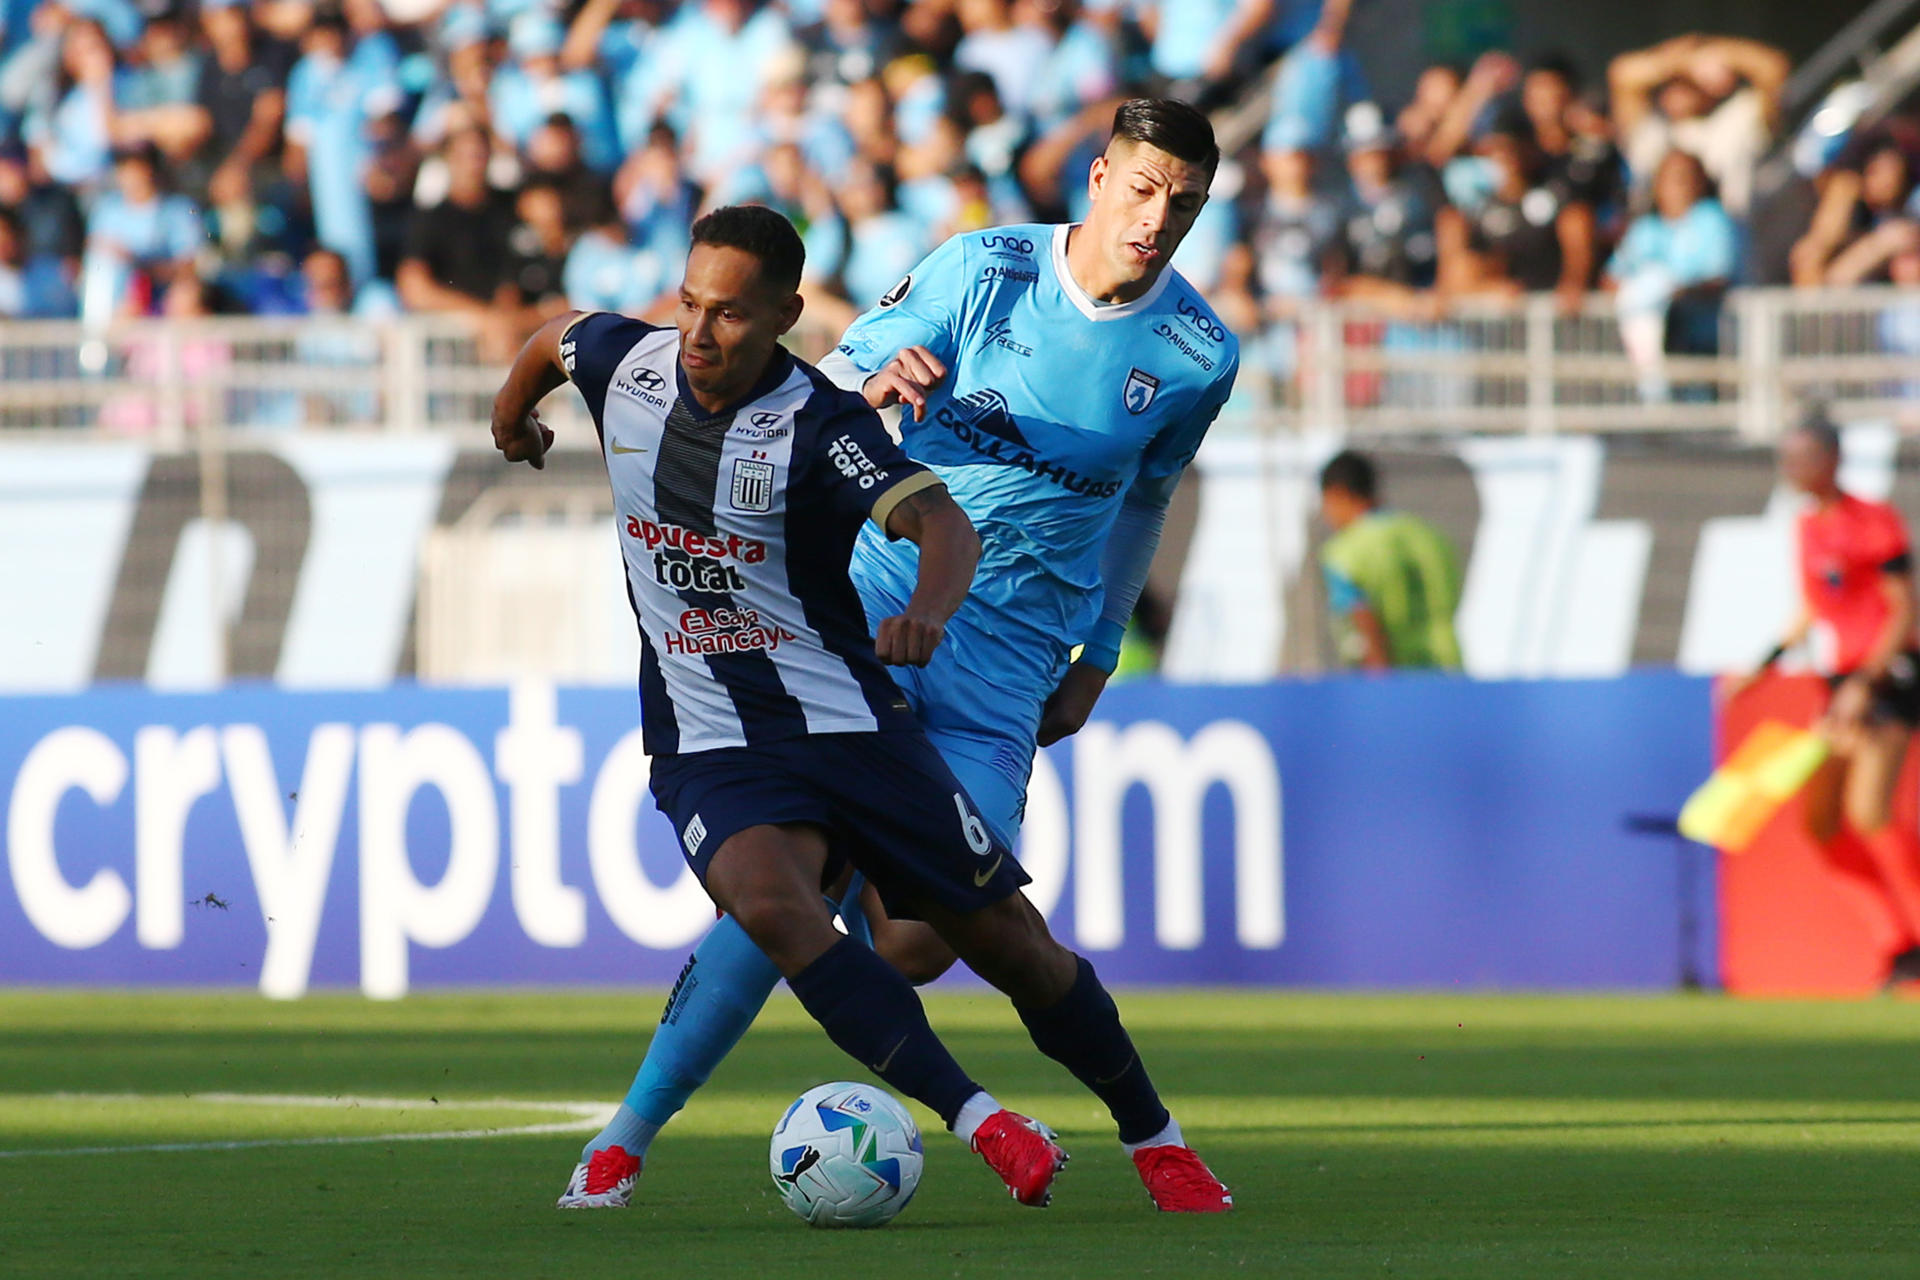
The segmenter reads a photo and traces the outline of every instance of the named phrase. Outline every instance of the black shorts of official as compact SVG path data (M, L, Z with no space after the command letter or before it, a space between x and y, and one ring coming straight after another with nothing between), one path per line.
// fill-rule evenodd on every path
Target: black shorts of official
M1009 897L1031 880L1009 849L990 832L935 747L917 730L813 735L762 746L732 747L658 757L652 762L651 788L658 806L679 835L683 853L704 885L711 857L733 835L758 824L809 823L827 831L831 855L829 881L848 860L877 888L890 916L917 919L915 903L929 900L959 914L974 911Z
M1870 723L1897 723L1912 728L1920 728L1920 652L1911 650L1894 657L1884 676L1873 683L1867 718ZM1847 678L1847 674L1828 677L1829 690L1836 690Z

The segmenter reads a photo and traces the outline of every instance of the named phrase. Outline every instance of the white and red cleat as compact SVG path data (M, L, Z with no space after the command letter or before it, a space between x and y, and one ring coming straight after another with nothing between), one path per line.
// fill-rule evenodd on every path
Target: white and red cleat
M633 1190L642 1168L642 1159L629 1154L623 1147L615 1145L594 1153L589 1162L578 1164L556 1206L560 1208L623 1208L629 1206Z
M1166 1212L1191 1213L1217 1213L1231 1210L1233 1202L1229 1189L1217 1179L1192 1149L1184 1146L1161 1145L1140 1148L1132 1153L1136 1168L1156 1208Z
M1051 1131L1027 1117L1002 1109L983 1122L973 1136L971 1146L1004 1182L1013 1198L1023 1205L1045 1207L1050 1201L1050 1187L1055 1177L1068 1163L1069 1157L1052 1139Z

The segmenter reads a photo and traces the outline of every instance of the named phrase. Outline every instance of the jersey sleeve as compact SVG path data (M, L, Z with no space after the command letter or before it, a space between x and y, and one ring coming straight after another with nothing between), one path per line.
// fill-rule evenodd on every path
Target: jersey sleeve
M858 520L871 519L883 532L894 509L910 494L942 484L933 471L914 461L890 438L877 414L854 396L847 395L820 427L811 470L813 482L820 487L830 507Z
M1324 552L1320 561L1327 591L1329 609L1334 615L1342 616L1353 613L1367 604L1367 598L1338 556Z
M559 344L560 359L570 378L592 405L601 402L620 362L640 339L657 327L611 312L598 311L580 314L562 332Z
M965 298L972 281L967 270L964 238L955 235L938 247L882 296L878 304L853 322L834 351L868 375L881 369L898 351L910 346L924 346L950 366L959 352Z
M1148 445L1143 454L1134 489L1144 498L1164 503L1169 500L1181 476L1197 452L1207 432L1230 396L1238 368L1237 344L1191 413L1163 429Z
M1869 529L1867 540L1870 558L1883 572L1891 574L1904 574L1910 571L1912 564L1911 550L1908 535L1899 513L1889 505L1879 509Z

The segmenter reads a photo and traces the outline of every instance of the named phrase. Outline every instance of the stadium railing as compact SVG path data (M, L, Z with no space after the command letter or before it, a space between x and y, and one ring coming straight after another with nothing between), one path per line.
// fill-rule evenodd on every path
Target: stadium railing
M1738 290L1716 308L1696 308L1668 322L1668 355L1650 364L1629 358L1610 298L1594 294L1573 312L1542 295L1511 305L1457 304L1441 319L1421 319L1355 304L1316 303L1256 334L1242 334L1242 386L1225 426L1250 433L1326 430L1365 436L1405 434L1727 431L1749 440L1768 440L1814 396L1841 414L1903 418L1920 398L1920 297L1889 287L1840 291ZM431 315L375 324L338 319L254 318L134 322L99 331L60 321L0 325L0 439L43 433L140 439L165 452L211 447L226 435L304 430L484 433L502 368L482 358L470 327L457 317ZM816 357L830 347L833 334L805 325L793 335L797 352ZM552 403L555 425L579 423L578 401L563 395ZM591 433L562 431L562 444L585 445Z

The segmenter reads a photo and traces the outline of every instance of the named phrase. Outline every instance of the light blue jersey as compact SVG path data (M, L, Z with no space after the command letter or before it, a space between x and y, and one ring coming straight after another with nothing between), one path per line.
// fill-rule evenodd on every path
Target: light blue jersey
M1230 393L1238 362L1238 343L1191 284L1168 268L1142 298L1120 305L1099 305L1073 280L1066 263L1067 226L1018 225L955 236L932 253L849 328L836 354L865 374L877 371L905 346L926 346L946 364L949 374L929 395L923 422L902 412L903 442L911 456L935 469L980 533L984 550L975 583L929 667L894 674L983 812L1008 834L1017 823L1041 708L1065 671L1072 649L1091 638L1103 604L1102 561L1115 518L1131 489L1162 505ZM872 621L899 611L917 580L917 547L862 535L851 567ZM977 756L1013 787L1006 805L994 804L987 781L964 765Z

